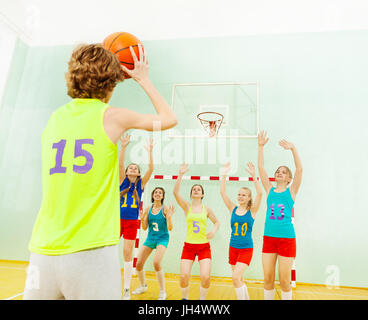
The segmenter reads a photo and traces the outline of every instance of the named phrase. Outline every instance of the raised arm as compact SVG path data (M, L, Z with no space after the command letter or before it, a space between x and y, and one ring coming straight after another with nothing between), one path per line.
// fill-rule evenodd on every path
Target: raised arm
M262 197L262 189L260 184L258 180L257 180L255 167L253 163L251 162L249 162L246 169L253 179L256 190L256 196L252 206L250 209L253 219L255 218L256 214L259 209L261 203Z
M150 179L154 169L153 157L152 153L153 145L153 141L154 140L150 139L147 146L145 147L147 151L149 154L149 165L147 170L145 174L142 179L142 190L146 184L149 180Z
M116 143L118 138L128 129L141 129L149 131L158 130L166 130L174 127L177 123L177 118L170 106L157 90L148 77L148 72L149 68L147 60L146 51L143 52L141 45L138 45L139 49L139 55L140 59L138 60L134 51L131 46L130 49L134 62L134 69L130 70L123 66L122 69L138 83L146 93L150 99L155 109L156 114L142 114L129 109L110 107L105 114L105 122L109 123L106 129L108 135L113 142Z
M294 176L292 185L290 187L290 192L293 199L294 200L301 184L302 178L302 170L303 172L301 160L298 153L296 148L293 143L290 142L285 140L282 140L278 143L286 150L291 150L294 159L295 167L296 168Z
M269 138L267 138L267 135L265 131L261 131L258 135L258 168L262 184L265 190L267 195L272 187L272 185L269 180L269 178L266 171L264 167L264 145L268 142Z
M206 206L207 214L208 218L211 220L214 225L213 229L209 232L207 234L207 238L208 240L212 239L218 230L220 226L220 222L219 221L215 215L211 208L207 207Z
M179 205L183 210L186 216L189 209L190 205L187 201L185 201L182 197L179 192L180 192L180 187L183 175L184 175L184 173L188 171L188 169L187 164L184 163L180 168L178 176L174 186L174 196L176 200Z
M120 140L121 144L121 148L119 156L119 172L120 184L123 182L126 176L125 173L125 167L124 163L125 159L125 154L126 148L130 142L130 135L126 134L126 135L121 137Z
M146 208L143 213L142 215L140 210L140 215L142 227L143 230L146 230L148 226L148 216L149 208Z
M222 167L221 171L221 175L220 192L222 198L224 202L230 213L232 213L232 212L236 205L231 201L226 192L226 178L228 173L230 169L230 163L228 162Z
M167 227L169 231L171 231L173 227L172 220L172 215L174 214L175 210L174 206L165 207L167 206L164 207L164 212L166 219L167 223Z

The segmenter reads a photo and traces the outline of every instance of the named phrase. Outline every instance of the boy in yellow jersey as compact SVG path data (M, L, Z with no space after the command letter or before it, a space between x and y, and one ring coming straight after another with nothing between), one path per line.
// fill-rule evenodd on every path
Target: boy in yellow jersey
M200 292L200 300L205 300L210 284L211 260L211 252L209 240L213 238L220 225L218 220L210 207L205 206L202 202L204 195L203 187L199 185L192 185L190 196L193 202L188 202L179 194L181 181L184 173L188 171L187 165L183 164L180 169L174 188L174 195L176 200L186 215L187 229L187 234L181 257L180 270L180 285L183 299L187 301L189 294L189 282L192 266L197 255L200 266L200 277L201 281ZM207 221L208 217L214 225L213 230L207 233Z
M139 60L130 47L135 64L134 70L129 70L119 64L118 58L99 44L79 45L73 52L69 62L66 77L68 94L73 100L53 112L42 135L42 170L43 198L40 210L34 226L29 247L31 253L24 295L24 299L121 299L121 277L118 247L120 230L118 146L117 142L126 130L135 128L151 131L157 128L157 122L161 122L161 130L166 130L176 125L177 121L173 111L149 80L147 57L139 45ZM128 109L112 107L107 104L117 83L124 80L123 71L129 74L144 90L149 97L157 114L141 114Z

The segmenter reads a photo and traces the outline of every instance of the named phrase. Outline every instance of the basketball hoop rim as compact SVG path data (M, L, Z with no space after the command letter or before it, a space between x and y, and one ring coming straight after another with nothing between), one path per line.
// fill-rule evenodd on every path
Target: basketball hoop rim
M220 120L222 121L224 117L221 113L216 112L212 111L203 111L205 112L200 112L202 113L197 114L197 118L201 121L209 121L207 122L214 121L220 121ZM220 116L221 118L217 120L212 120L202 119L200 116L205 114L215 114Z

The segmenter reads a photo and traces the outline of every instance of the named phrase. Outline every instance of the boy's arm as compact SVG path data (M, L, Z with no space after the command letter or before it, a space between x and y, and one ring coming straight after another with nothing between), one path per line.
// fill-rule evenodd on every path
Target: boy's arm
M158 130L166 130L174 127L177 123L177 118L169 105L157 90L148 77L148 65L145 51L143 52L141 45L138 44L140 60L138 60L132 47L130 47L135 66L134 70L130 70L123 66L122 69L132 77L144 90L150 99L156 111L156 114L142 114L129 109L109 107L105 113L105 129L112 142L116 143L118 138L127 130L132 129L141 129L149 131Z

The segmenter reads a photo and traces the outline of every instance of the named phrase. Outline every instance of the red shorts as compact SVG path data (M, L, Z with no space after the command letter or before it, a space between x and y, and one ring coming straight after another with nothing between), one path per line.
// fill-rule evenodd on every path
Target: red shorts
M264 236L263 239L263 247L262 252L265 253L276 253L281 256L287 257L291 257L295 258L296 256L296 239L294 238L278 238L274 237Z
M137 232L140 226L140 222L138 219L134 220L130 220L120 219L120 226L121 224L120 233L120 238L123 234L123 238L129 240L136 240Z
M246 248L240 249L229 246L229 263L230 265L234 265L238 262L240 262L248 265L249 267L252 258L253 252L253 248Z
M198 261L199 261L206 258L211 259L211 251L210 244L208 243L200 244L196 244L186 243L185 241L184 246L182 252L181 259L195 260L195 258L198 254Z

